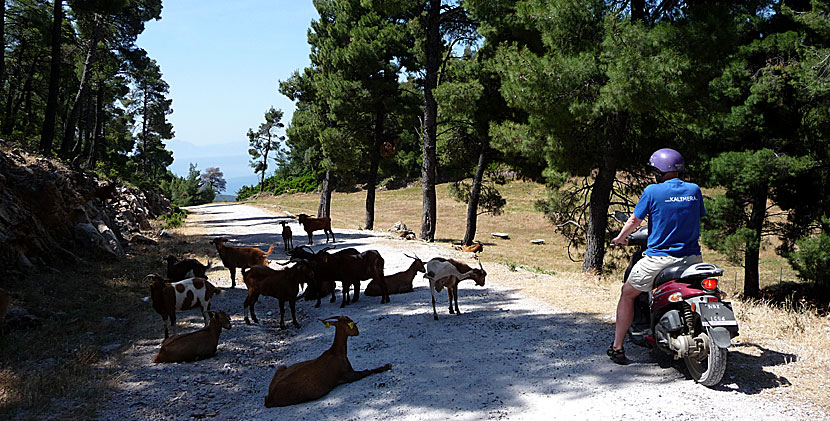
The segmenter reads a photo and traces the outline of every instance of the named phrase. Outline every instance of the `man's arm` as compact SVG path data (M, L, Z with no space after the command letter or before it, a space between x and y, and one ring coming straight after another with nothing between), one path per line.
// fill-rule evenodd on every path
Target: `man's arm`
M639 227L643 220L633 215L631 215L622 228L619 234L615 238L611 240L611 244L613 245L628 246L628 241L626 237L636 230Z

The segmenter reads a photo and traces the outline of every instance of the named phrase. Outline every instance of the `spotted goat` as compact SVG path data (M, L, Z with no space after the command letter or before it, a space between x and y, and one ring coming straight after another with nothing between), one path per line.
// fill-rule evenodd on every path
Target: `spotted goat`
M207 327L209 324L208 310L211 299L215 296L222 296L224 292L203 278L192 278L172 283L157 274L150 274L145 278L149 282L153 307L162 317L164 325L164 338L168 339L169 335L168 325L175 330L176 312L199 308L202 312Z

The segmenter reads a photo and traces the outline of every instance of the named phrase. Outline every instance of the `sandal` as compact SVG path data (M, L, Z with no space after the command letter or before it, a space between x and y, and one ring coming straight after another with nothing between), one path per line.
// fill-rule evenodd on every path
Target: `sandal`
M607 349L606 353L614 363L622 365L628 365L628 359L626 358L624 348L616 349L616 351L613 347L613 343Z

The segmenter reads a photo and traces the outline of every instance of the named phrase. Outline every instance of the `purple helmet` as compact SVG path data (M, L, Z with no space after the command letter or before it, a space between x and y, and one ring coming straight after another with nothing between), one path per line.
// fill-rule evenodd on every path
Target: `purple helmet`
M649 160L649 166L654 168L663 173L674 172L683 172L685 169L684 160L680 153L675 150L666 148L655 151L651 156Z

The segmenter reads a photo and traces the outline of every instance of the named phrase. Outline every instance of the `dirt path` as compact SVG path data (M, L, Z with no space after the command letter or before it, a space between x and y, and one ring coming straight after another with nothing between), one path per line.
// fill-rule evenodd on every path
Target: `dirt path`
M489 419L638 419L642 418L723 419L830 419L829 415L790 402L765 400L730 383L712 390L685 379L675 368L660 369L643 349L631 349L628 354L636 363L623 367L612 364L604 354L613 327L607 320L561 311L506 286L506 277L523 275L498 265L487 265L487 285L481 288L466 280L458 291L462 316L448 315L446 294L439 295L439 321L433 321L427 282L417 276L413 293L392 296L391 304L379 305L380 297L361 297L359 302L341 310L338 303L313 308L311 302L298 302L298 319L302 327L279 330L278 301L263 296L257 306L261 324L247 326L242 319L243 284L213 303L233 316L233 330L223 332L216 358L191 364L156 365L150 362L161 340L161 325L156 314L147 321L159 325L159 340L137 342L126 353L124 372L115 393L99 414L100 419L186 419L190 418L309 420L338 419L470 420ZM343 313L359 323L360 335L349 340L349 357L356 371L391 363L392 370L337 388L321 400L286 408L266 409L262 403L276 366L314 358L331 345L334 333L316 320ZM221 235L233 238L235 243L263 247L276 242L280 246L270 259L284 259L276 216L246 205L208 205L194 208L189 221L198 221L207 236ZM369 231L337 230L338 247L375 248L385 257L387 275L405 269L410 260L402 252L415 253L424 261L438 255L462 257L444 246L402 241ZM180 332L202 327L199 312L184 312ZM226 288L230 285L227 269L209 272L211 280ZM304 243L304 231L292 220L296 245Z

